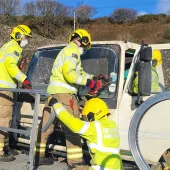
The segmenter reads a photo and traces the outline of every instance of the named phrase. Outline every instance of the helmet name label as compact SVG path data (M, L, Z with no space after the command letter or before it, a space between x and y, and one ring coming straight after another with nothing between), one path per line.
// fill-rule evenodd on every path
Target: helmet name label
M102 111L103 110L99 110L96 114L97 115L101 113Z

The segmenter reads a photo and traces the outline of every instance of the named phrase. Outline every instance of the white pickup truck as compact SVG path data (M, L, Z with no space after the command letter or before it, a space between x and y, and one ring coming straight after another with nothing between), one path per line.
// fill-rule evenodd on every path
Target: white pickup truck
M113 81L111 85L100 93L99 97L106 101L109 107L111 114L110 118L116 121L118 125L120 134L121 142L120 149L121 147L121 154L123 159L133 161L133 158L130 151L128 141L128 131L130 122L135 110L139 107L140 103L145 102L148 98L167 89L164 79L166 75L161 66L157 67L157 71L159 76L159 92L151 92L151 58L153 49L158 49L161 51L163 58L167 58L170 53L170 44L157 44L146 46L144 45L141 50L141 45L129 42L115 41L100 41L92 43L92 48L83 55L81 57L84 70L95 75L102 73L111 76ZM166 164L170 167L170 158L169 154L170 148L170 113L169 111L170 101L164 101L155 105L150 109L142 121L139 132L139 142L142 154L153 170L161 170L160 158L163 156ZM33 89L42 89L46 92L53 63L57 55L66 44L58 44L49 46L41 47L36 50L32 58L27 75L33 86ZM32 98L30 96L18 99L17 105L18 111L16 112L22 114L18 118L18 125L23 128L27 128L31 127L33 111L32 103ZM58 139L53 135L49 141L49 147L53 145L52 150L65 152L64 140L62 138ZM132 82L134 78L134 74L138 68L139 72L139 86L140 95L135 95L132 91ZM41 96L41 102L39 108L39 122L40 122L46 96L47 95ZM28 144L31 142L23 136L18 136L18 143ZM86 89L80 88L79 95L86 95ZM139 69L137 64L138 60L143 64ZM53 133L62 133L57 130Z

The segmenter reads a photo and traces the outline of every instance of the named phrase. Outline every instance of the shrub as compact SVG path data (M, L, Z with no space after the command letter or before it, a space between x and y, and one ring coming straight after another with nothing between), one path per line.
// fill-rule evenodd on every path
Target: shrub
M109 19L113 24L115 21L119 23L123 23L128 21L132 21L136 19L137 15L137 13L135 9L125 8L118 8L114 10L111 14L109 18Z
M170 23L170 17L169 15L166 19L165 23Z
M164 31L163 38L166 39L170 39L170 29L166 28Z
M146 15L138 16L136 22L141 23L148 23L153 21L154 20L159 20L159 16L157 15L152 14L148 14Z
M156 15L160 18L164 18L168 16L167 15L163 13L161 13L159 14Z

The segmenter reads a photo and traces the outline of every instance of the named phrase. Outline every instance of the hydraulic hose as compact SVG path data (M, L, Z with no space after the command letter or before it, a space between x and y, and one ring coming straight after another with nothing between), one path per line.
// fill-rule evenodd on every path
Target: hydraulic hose
M140 170L151 170L150 166L147 163L143 157L140 151L138 140L138 133L141 121L147 111L153 106L158 103L166 100L170 100L170 92L162 92L158 94L153 96L148 99L143 103L140 106L136 111L133 116L130 125L128 135L128 140L130 149L133 157L136 163Z
M56 115L53 108L51 106L51 112L48 122L43 126L45 127L42 127L41 131L44 132L47 130L54 121Z

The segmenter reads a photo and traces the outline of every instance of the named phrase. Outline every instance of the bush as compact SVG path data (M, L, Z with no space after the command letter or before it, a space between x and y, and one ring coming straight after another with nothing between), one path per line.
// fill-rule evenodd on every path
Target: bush
M118 8L114 10L109 17L110 22L113 23L116 21L116 22L121 23L122 23L135 20L137 16L137 11L135 9L125 8Z
M82 6L78 6L75 10L77 20L79 24L84 24L89 22L97 12L96 8L91 6L85 5L80 5Z
M170 40L166 39L161 39L158 43L162 44L166 43L170 43Z
M167 15L163 13L161 13L159 14L156 15L160 18L164 18L168 16Z
M157 20L158 22L159 18L159 15L149 14L148 15L144 15L140 16L137 17L136 22L141 23L148 23L154 21L152 20Z
M170 17L169 15L166 19L165 23L170 23Z
M116 22L116 21L113 17L109 16L108 19L108 20L110 23L115 24Z
M104 24L109 23L109 17L102 17L98 18L96 18L95 17L94 22L100 24ZM92 19L92 21L93 21L93 20Z
M170 39L170 29L165 29L164 31L163 38L166 39Z

